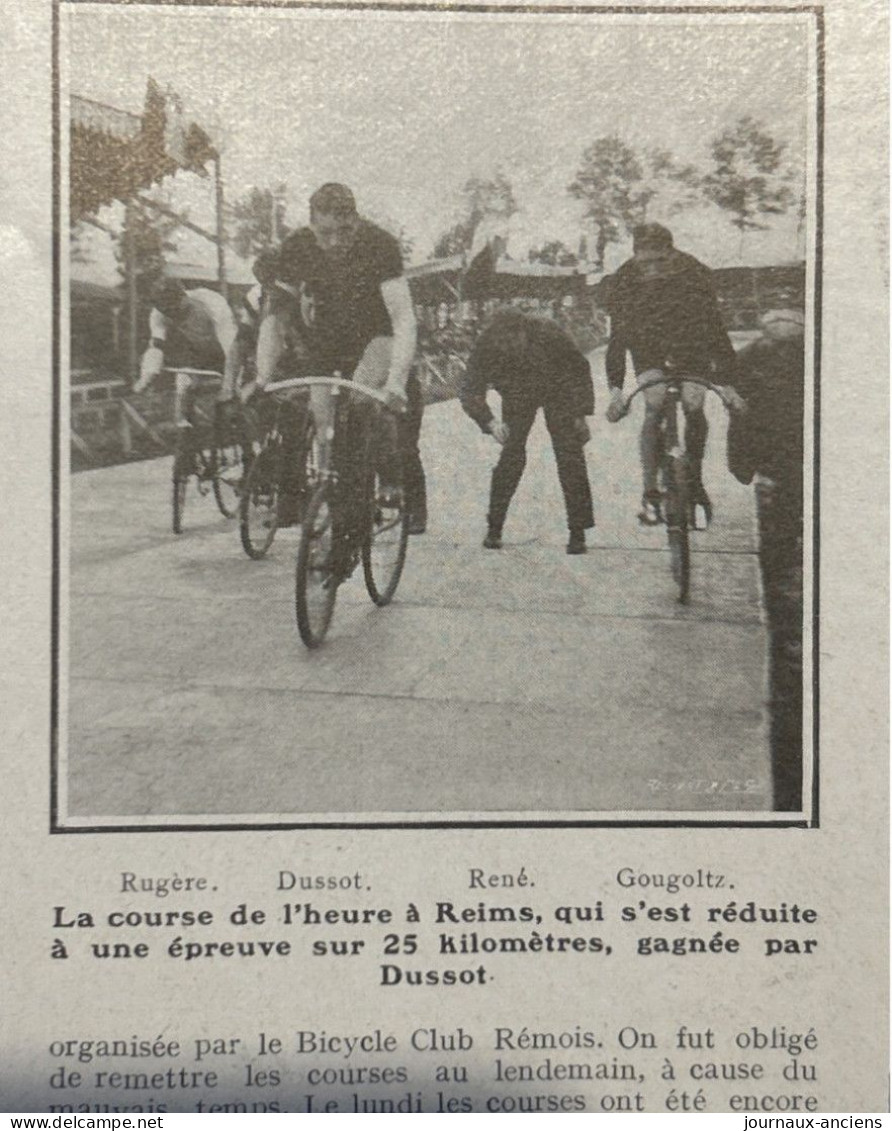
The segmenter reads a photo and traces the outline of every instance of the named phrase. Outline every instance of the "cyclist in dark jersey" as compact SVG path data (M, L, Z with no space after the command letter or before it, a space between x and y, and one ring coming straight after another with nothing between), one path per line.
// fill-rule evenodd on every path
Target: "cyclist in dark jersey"
M731 407L740 407L732 388L736 355L721 320L711 271L693 257L675 249L670 231L658 224L644 224L633 231L633 257L620 267L610 281L607 303L611 326L606 358L607 381L612 395L607 417L614 420L621 409L627 350L630 354L640 384L663 373L668 365L680 372L714 380L723 390ZM641 435L643 494L639 520L648 526L661 522L660 493L657 483L659 460L659 427L666 387L658 386L644 391L645 415ZM681 392L685 421L685 445L691 460L697 502L709 511L709 502L701 477L708 427L704 409L705 388L692 383L683 383Z
M420 534L426 522L425 485L418 449L420 389L415 388L410 374L416 346L416 321L397 239L358 215L353 194L345 185L325 184L310 199L310 225L289 235L280 248L276 290L258 342L258 380L262 386L270 379L284 346L290 320L298 318L317 372L336 373L381 391L396 405L415 407L402 426L400 438L411 530Z
M741 484L754 482L759 534L759 555L769 640L770 733L775 810L796 811L802 808L803 584L805 389L805 359L804 318L799 310L782 309L767 312L761 319L762 337L744 348L738 356L736 389L746 400L748 412L731 418L728 433L728 467Z

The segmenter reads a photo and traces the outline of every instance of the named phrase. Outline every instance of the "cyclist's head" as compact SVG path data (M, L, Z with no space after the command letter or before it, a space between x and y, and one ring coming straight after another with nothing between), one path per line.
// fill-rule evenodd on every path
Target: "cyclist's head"
M310 198L310 225L322 250L326 252L338 252L349 246L353 239L359 222L355 199L351 190L341 183L327 183L319 188Z
M175 319L182 313L187 293L185 287L179 280L170 278L162 278L156 285L153 291L152 300L154 308L167 318Z
M266 249L259 254L255 260L252 268L254 276L263 287L271 286L276 280L279 264L279 258L277 249Z
M804 337L804 316L800 311L792 309L774 309L763 314L760 320L761 327L766 337L776 341L800 339Z
M636 226L633 231L633 257L641 273L648 279L660 276L675 252L672 234L668 229L658 223L649 223Z

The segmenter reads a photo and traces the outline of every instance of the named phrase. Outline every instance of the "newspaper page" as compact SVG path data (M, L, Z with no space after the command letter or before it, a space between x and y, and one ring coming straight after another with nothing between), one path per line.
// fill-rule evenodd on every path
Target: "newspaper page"
M736 1113L753 1120L888 1111L887 676L887 5L880 3L450 4L30 0L4 8L3 205L4 792L2 1110L96 1117L117 1113Z

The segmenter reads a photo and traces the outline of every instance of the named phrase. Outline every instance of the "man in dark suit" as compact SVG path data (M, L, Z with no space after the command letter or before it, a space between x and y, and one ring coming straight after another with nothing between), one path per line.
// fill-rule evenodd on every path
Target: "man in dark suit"
M503 447L492 474L487 534L483 544L489 549L501 549L503 524L510 503L526 465L526 440L540 407L544 410L546 425L550 434L565 502L569 531L568 554L586 553L585 531L594 526L591 494L583 447L591 437L585 418L594 412L594 395L589 362L559 325L549 320L508 310L498 313L477 340L469 359L461 400L465 412ZM501 420L497 420L486 402L487 388L494 388L501 396Z
M759 556L770 641L770 697L772 766L775 810L798 811L802 806L802 688L805 369L804 318L798 310L782 309L769 312L762 317L762 337L743 349L737 359L736 390L747 402L747 413L731 417L728 434L728 466L740 483L754 483L759 527Z

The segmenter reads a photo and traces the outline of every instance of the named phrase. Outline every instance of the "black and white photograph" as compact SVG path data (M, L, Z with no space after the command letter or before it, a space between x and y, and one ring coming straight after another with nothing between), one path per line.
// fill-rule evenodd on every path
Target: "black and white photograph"
M813 8L627 8L320 6L60 2L57 15L56 584L53 831L318 827L817 824L815 639L823 104L821 12Z

